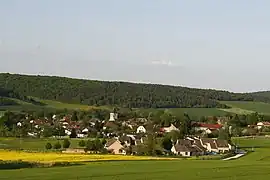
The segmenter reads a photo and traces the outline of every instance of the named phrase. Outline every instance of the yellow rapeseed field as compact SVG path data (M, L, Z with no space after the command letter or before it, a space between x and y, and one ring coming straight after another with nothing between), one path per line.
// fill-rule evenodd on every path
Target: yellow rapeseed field
M5 160L3 161L12 160L10 161L20 160L30 162L50 163L55 162L83 162L92 161L113 160L149 160L168 159L174 159L172 158L158 158L154 157L134 156L114 155L109 155L89 154L75 154L55 153L42 153L38 152L36 153L31 153L19 151L0 151L0 160Z

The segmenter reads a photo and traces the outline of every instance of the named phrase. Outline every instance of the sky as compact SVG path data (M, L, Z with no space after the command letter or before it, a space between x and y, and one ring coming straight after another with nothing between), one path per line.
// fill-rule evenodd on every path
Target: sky
M87 79L112 80L152 83L203 88L210 88L227 90L237 92L247 92L263 90L270 90L270 84L268 80L270 73L269 69L270 63L270 0L264 0L115 0L1 0L0 5L0 72L64 76Z

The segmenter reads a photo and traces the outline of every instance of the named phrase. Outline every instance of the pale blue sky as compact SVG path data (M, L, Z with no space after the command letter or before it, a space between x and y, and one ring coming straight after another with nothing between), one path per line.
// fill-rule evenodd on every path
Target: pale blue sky
M90 79L117 80L170 84L194 87L224 89L238 92L262 90L270 90L270 84L268 80L270 73L268 66L270 66L270 0L264 0L116 0L0 0L0 72L58 75Z

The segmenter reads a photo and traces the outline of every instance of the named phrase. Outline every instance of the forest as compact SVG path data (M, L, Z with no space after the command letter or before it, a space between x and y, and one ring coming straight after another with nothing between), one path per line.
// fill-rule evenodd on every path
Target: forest
M35 104L43 105L32 98L33 97L44 99L53 100L68 103L72 103L99 106L109 105L110 106L118 106L128 108L189 108L193 107L210 108L226 108L226 106L218 101L249 101L270 102L270 97L261 96L248 93L235 93L224 91L209 89L200 89L177 86L162 85L154 84L143 84L123 82L114 82L77 79L63 77L31 75L24 75L4 73L0 73L0 102L2 105L16 103L11 100L6 100L4 97L14 98Z

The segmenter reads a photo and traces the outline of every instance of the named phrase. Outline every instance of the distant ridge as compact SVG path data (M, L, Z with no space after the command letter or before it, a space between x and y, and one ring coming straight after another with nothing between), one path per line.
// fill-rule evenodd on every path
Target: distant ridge
M6 90L11 91L21 96L27 97L29 96L69 103L74 103L98 106L111 105L132 108L179 108L184 107L188 108L192 107L211 108L226 108L226 105L219 103L219 101L247 101L270 102L270 97L263 96L252 93L235 93L223 90L191 88L179 86L152 84L135 83L114 81L104 81L80 79L54 76L26 75L4 73L0 73L0 85Z

